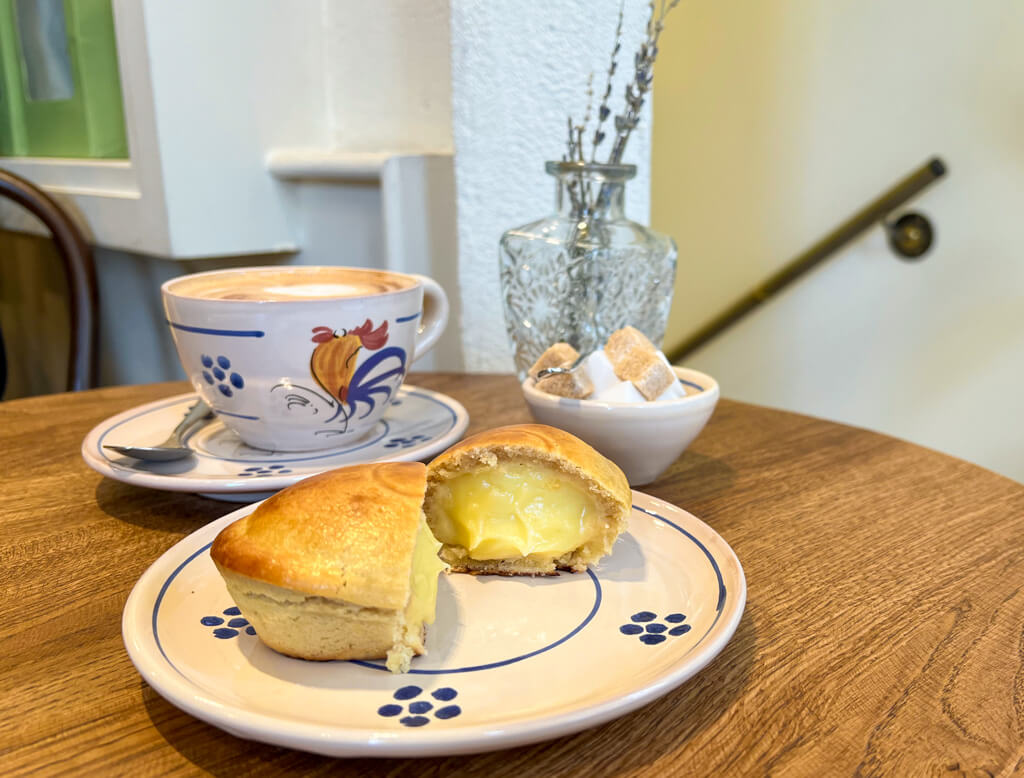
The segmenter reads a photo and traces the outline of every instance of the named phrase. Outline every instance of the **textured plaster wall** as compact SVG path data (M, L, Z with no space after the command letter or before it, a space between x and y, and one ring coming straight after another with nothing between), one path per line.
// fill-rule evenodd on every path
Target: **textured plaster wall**
M587 75L593 70L595 93L602 89L620 4L615 0L544 2L484 2L480 0L451 0L451 82L458 221L460 295L462 299L461 328L466 368L472 371L511 371L513 367L500 300L497 246L502 231L548 214L553 208L554 180L544 173L544 162L562 155L567 114L582 116L586 106ZM627 213L638 221L647 221L649 209L650 116L633 133L625 158L640 167L627 192ZM632 58L646 25L646 3L627 3L618 77L610 105L614 113L623 105L622 91L631 71Z

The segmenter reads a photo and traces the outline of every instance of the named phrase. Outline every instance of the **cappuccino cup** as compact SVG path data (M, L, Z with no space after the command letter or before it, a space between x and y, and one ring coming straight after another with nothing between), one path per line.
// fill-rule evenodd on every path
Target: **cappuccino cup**
M178 277L165 282L161 289L166 318L183 367L191 383L224 424L250 446L273 451L309 451L345 446L367 434L383 416L415 359L425 354L437 341L447 323L449 308L446 294L436 282L424 276L346 267L291 266L246 268L205 272Z

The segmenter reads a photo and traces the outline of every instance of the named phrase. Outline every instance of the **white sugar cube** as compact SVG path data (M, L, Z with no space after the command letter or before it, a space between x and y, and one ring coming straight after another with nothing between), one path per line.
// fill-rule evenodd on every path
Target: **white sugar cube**
M597 394L619 383L620 379L615 374L612 364L601 348L588 356L583 364L582 369L585 370L593 386L594 393Z
M684 386L680 381L676 380L665 390L657 397L655 401L660 401L676 399L684 397L686 394Z
M629 381L618 381L613 385L595 393L590 399L608 402L619 402L642 403L646 401L642 393Z

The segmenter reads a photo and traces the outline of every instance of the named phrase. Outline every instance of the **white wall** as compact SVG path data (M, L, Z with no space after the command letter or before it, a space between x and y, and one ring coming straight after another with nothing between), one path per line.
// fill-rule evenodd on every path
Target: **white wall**
M873 428L954 454L1024 481L1024 450L1018 394L1024 379L1024 275L1018 224L1024 205L1024 145L1020 131L1024 91L1024 5L1008 0L966 4L948 0L890 0L886 2L722 0L680 5L681 22L668 30L656 86L653 225L674 235L679 247L679 273L669 343L678 342L740 294L931 156L938 153L951 171L910 206L929 215L937 231L936 247L922 263L905 264L890 254L878 229L686 361L717 376L726 395Z
M322 65L327 74L326 105L332 120L333 147L350 151L449 152L452 147L449 25L449 0L388 0L343 2L323 0L327 55Z
M476 371L512 372L513 363L501 307L497 243L503 231L553 212L554 180L544 173L544 162L564 154L566 117L571 113L578 121L586 110L586 79L593 70L595 92L601 91L614 36L619 3L615 0L562 0L558 3L451 0L452 92L459 254L459 281L463 304L461 330L467 368ZM649 206L650 121L644 121L630 139L625 161L639 164L638 174L627 189L627 214L646 223ZM631 74L632 57L645 29L647 8L643 3L630 3L626 11L618 81L610 104L613 112L622 108L622 89Z
M386 267L389 255L380 180L278 180L266 168L266 155L280 147L308 148L325 157L338 153L380 152L384 155L452 151L448 14L447 0L296 0L283 12L281 4L268 0L239 9L237 3L203 11L208 23L188 39L189 58L183 67L180 37L168 34L167 18L182 24L181 14L160 4L150 4L145 18L163 103L176 108L160 126L168 137L156 138L164 145L195 143L188 131L191 121L204 121L220 126L229 150L198 148L198 166L207 171L222 163L232 176L241 172L284 194L290 231L301 250L271 255L223 256L182 261L100 247L94 250L101 296L100 382L104 384L153 382L183 377L162 315L159 284L177 275L219 267L287 263ZM62 365L65 345L57 338L41 339L33 320L62 321L64 303L39 274L52 267L24 256L18 266L27 279L4 278L21 293L2 296L0 304L13 371L31 365L42 348L53 352L46 363ZM242 198L232 198L218 211L186 197L176 199L177 206L214 225L224 212L239 213L251 205ZM444 203L439 203L436 235L423 232L430 249L454 262L453 226L445 221ZM10 388L33 393L63 390L63 369L48 370ZM449 216L454 204L450 167L437 173ZM459 366L459 347L449 341L438 347L453 368ZM194 169L170 165L166 175L187 185ZM42 257L48 252L30 243L17 247L20 254ZM217 38L234 14L246 14L245 24L229 26L230 36ZM149 141L158 136L157 124L145 130ZM195 75L211 58L221 64ZM261 67L243 67L255 55ZM239 99L252 110L236 111ZM408 180L400 177L398 188L408 187ZM400 196L392 205L406 205ZM266 47L267 38L279 47Z
M417 223L399 197L390 216L381 204L380 182L347 183L303 181L288 184L299 254L249 259L254 262L289 262L387 267L392 260L390 249L403 241L404 226L429 245L418 254L412 244L401 252L414 266L395 268L428 273L443 283L454 301L450 332L421 368L512 371L512 360L500 304L496 246L502 231L551 211L555 181L543 172L544 162L562 155L566 115L584 113L587 76L593 70L595 93L601 89L614 35L618 6L616 0L562 2L553 6L543 2L495 3L470 0L388 0L379 3L322 1L323 61L316 83L324 83L323 109L328 117L331 152L445 155L455 151L455 180L436 162L429 177L410 176L399 166L388 168L397 187L426 185L432 224ZM627 212L638 221L649 220L650 107L633 135L625 159L641 168L627 193ZM646 24L647 6L633 3L626 11L620 69L610 106L619 110L632 59ZM143 263L131 255L101 253L102 264L119 271L105 280L115 296L131 293L157 300L150 286L139 288ZM117 366L118 380L137 380L140 373L163 376L178 370L165 359L127 373ZM225 258L181 265L181 273L212 264L244 261ZM146 272L168 277L180 268L155 262ZM453 203L457 210L457 242L450 222ZM152 347L132 353L161 353Z
M450 332L420 368L512 371L512 361L498 292L497 241L504 230L551 211L555 182L543 172L544 162L563 154L565 117L585 111L587 75L594 71L594 92L600 91L613 40L618 6L616 0L497 3L480 0L303 0L289 6L287 46L263 52L263 65L288 56L288 68L271 75L230 64L195 78L196 62L230 54L244 45L249 30L273 39L273 17L251 19L232 33L227 49L220 53L215 34L202 31L189 40L194 61L179 84L173 78L179 52L156 24L149 32L154 52L163 53L156 68L178 107L194 105L194 113L242 133L231 161L285 195L289 230L300 252L177 261L101 248L96 253L102 300L101 373L102 383L138 383L182 376L160 310L159 283L176 275L220 266L275 263L342 264L425 272L442 281L454 301ZM272 175L256 167L282 143L332 164L345 155L391 158L376 175L359 181L332 179L311 167L312 175ZM627 213L644 222L649 214L650 113L634 133L625 159L641 166L627 193ZM619 76L610 106L617 111L646 20L646 5L632 2L627 10ZM257 102L251 114L224 116L217 97L237 93ZM286 136L265 132L260 122L284 101L290 113L273 124L287 127ZM181 109L162 126L173 127L192 120L190 110ZM221 24L237 10L233 5L208 12ZM148 20L156 23L171 11L150 3ZM253 6L252 14L281 13L269 0ZM274 89L275 104L258 104L262 88ZM224 204L235 214L247 204L241 199ZM194 215L215 221L217 213L207 208ZM168 178L184 177L188 170L173 168ZM456 152L454 181L449 156ZM198 201L181 206L195 212ZM307 136L295 131L306 123Z

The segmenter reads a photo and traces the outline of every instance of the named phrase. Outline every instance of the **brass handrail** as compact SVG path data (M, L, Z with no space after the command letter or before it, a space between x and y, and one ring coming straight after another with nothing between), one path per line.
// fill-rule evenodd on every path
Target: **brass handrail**
M934 157L863 208L739 299L667 354L671 362L676 363L718 335L751 311L773 296L866 230L880 223L891 213L946 173L947 167L939 157Z

